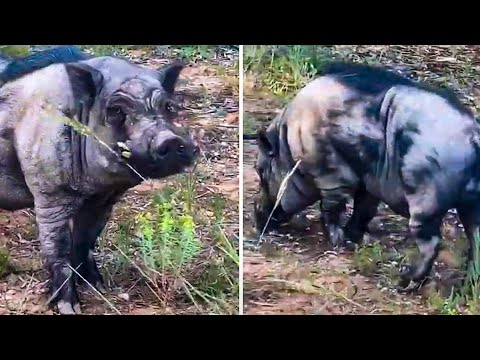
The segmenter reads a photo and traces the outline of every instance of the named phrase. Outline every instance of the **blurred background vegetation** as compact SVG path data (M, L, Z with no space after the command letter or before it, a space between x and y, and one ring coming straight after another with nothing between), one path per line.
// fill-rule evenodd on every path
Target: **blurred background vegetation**
M125 55L130 51L139 50L144 51L153 55L172 54L190 61L197 60L207 59L233 51L238 51L239 45L77 45L84 50L99 56L116 55ZM0 45L0 53L4 56L14 58L26 56L33 51L37 51L58 45Z

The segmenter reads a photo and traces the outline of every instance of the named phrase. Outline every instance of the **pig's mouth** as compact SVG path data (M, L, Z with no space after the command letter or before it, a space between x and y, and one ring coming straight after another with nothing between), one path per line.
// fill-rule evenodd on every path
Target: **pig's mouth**
M280 226L289 222L291 218L291 215L286 213L280 205L274 210L273 204L268 206L261 206L255 200L254 205L254 226L258 236L265 230L266 234L270 231L278 229Z
M193 146L187 145L183 151L172 156L158 156L158 154L147 151L140 151L132 146L123 146L124 144L117 145L117 151L124 162L134 168L142 177L154 179L158 179L181 173L187 172L194 167L197 157L198 149Z

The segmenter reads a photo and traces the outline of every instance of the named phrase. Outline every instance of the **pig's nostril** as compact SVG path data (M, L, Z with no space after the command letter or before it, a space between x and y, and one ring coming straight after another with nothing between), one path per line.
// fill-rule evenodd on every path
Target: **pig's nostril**
M185 153L185 146L181 144L180 144L177 149L177 154L182 155Z
M157 154L161 157L165 157L166 156L170 153L175 153L181 155L183 155L186 151L185 147L181 139L179 138L173 138L165 141L161 144L157 150Z
M162 157L167 155L168 153L168 146L160 146L157 150L157 154L161 156Z

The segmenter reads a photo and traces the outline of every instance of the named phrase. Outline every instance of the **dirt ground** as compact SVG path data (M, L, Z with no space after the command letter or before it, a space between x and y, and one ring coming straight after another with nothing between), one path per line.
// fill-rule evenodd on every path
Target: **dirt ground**
M238 52L226 51L207 60L191 61L179 77L178 95L184 110L178 123L189 127L199 135L203 144L202 154L196 170L198 178L204 179L196 185L197 201L207 204L216 194L223 194L226 200L223 229L227 238L238 247L238 182L239 147L238 142ZM176 186L177 177L173 176L163 181L147 181L130 190L116 206L111 220L107 225L103 238L105 246L99 252L97 259L105 279L108 291L104 299L90 289L79 288L82 314L125 314L136 315L201 313L210 311L183 299L167 302L144 280L134 265L122 272L114 271L115 262L119 255L115 246L119 225L124 224L140 212L145 211L151 205L153 192L165 186ZM42 268L39 250L39 243L35 238L34 213L30 209L12 212L0 210L0 245L9 250L9 271L0 280L0 314L55 314L54 310L46 308L46 273ZM171 61L175 54L161 54L134 49L125 55L133 62L156 68ZM199 224L198 232L205 245L204 257L198 260L199 264L208 261L216 251L203 236L210 230ZM229 313L238 313L238 298L226 299L231 307ZM205 205L205 212L210 210Z
M416 254L416 247L408 237L408 220L395 215L382 204L377 216L370 225L370 233L366 238L366 245L357 252L335 251L325 241L318 221L319 213L315 206L306 210L307 223L285 226L275 233L268 234L259 242L252 225L253 196L258 192L258 178L254 168L257 149L253 141L244 141L244 276L244 314L432 314L445 313L445 301L449 296L452 285L457 283L462 250L466 246L463 231L453 212L445 216L443 230L443 249L435 266L432 281L417 293L407 295L398 293L395 289L400 265ZM453 48L437 46L413 47L403 46L339 46L337 51L345 51L351 59L374 57L384 64L395 65L403 72L417 78L432 79L440 78L463 95L463 101L477 111L479 103L478 76L480 64L476 47L463 47ZM247 74L245 81L245 116L253 120L252 128L265 127L281 107L281 100L264 91L247 87L255 83L254 74ZM454 312L461 313L463 309L459 308Z

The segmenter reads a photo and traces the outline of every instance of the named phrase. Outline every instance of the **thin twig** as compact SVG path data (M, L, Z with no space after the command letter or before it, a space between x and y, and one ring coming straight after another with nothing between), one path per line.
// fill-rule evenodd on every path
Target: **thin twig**
M113 246L130 262L141 274L143 276L148 280L154 285L156 286L159 291L158 285L149 277L145 273L142 269L127 256L116 244L112 243Z
M144 181L149 181L143 176L134 168L127 162L115 151L106 143L102 140L87 126L83 124L77 120L62 116L58 120L71 127L81 135L87 136L91 136L95 140L113 154L119 159L121 163L125 164L128 167L137 175Z
M22 303L22 313L25 309L25 308L28 298L28 290L29 290L33 280L34 280L34 276L32 274L29 282L25 291L25 295L23 300Z
M149 284L148 282L145 283L147 286L158 300L159 300L162 305L165 305L165 300L162 300L160 297ZM158 290L158 287L157 288Z
M223 128L221 127L226 128L238 128L238 125L221 124L220 124L217 124L214 126L218 127Z
M323 290L323 294L321 291L315 291L314 289L314 292L324 295L324 292L329 293L350 303L351 304L364 310L368 309L364 306L352 300L343 294L339 293L334 290L329 289L322 286L318 285L311 284L310 287L315 288ZM291 286L300 291L303 285L304 289L306 287L302 284L291 281L280 279L264 279L266 280L261 280L258 282L272 282L283 283Z
M77 270L72 267L68 264L66 265L72 270L84 281L91 287L93 291L97 293L116 313L117 311L117 314L122 315L122 314L106 297L102 294L89 282L79 273L78 274Z
M151 284L155 286L158 292L159 291L160 293L160 288L159 288L157 283L150 278L143 270L126 255L118 246L112 243L113 246L131 263L140 273L144 278L148 280ZM146 284L151 291L163 305L165 303L153 289L149 286L147 281L147 283ZM161 274L157 272L157 273L161 275Z
M198 305L190 291L187 286L186 282L184 281L182 281L182 287L184 288L185 292L192 302L199 313L202 313L202 311Z

